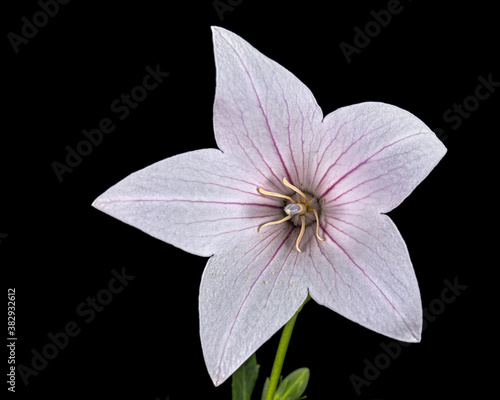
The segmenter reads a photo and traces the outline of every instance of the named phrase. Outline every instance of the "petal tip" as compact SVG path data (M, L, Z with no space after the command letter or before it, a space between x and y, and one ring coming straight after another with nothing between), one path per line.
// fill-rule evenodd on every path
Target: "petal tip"
M213 25L213 26L210 27L212 32L213 37L215 38L217 34L218 35L222 35L226 32L228 32L227 30L221 27Z
M421 340L422 327L422 323L415 322L417 323L413 327L408 327L408 331L407 332L401 340L405 342L412 343L419 343Z
M416 334L412 332L412 334L411 338L409 338L408 342L411 343L420 343L421 341L421 332L417 332Z
M103 198L103 196L98 196L91 204L91 206L101 211L104 209L104 205L106 202Z

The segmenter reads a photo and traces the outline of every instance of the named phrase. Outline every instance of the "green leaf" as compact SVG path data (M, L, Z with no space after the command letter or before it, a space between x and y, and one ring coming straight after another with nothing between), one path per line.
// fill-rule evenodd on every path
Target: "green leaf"
M267 377L264 385L262 395L261 400L266 400L267 395L269 388L270 383L270 379L271 378Z
M310 372L308 368L300 368L288 375L281 383L278 387L275 393L273 400L298 400L302 395L306 389L310 376Z
M250 400L257 379L260 366L257 363L255 353L243 364L232 376L232 400Z

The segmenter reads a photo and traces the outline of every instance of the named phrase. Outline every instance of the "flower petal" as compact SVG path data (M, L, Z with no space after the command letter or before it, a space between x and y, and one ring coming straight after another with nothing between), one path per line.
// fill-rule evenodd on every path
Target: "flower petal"
M314 175L316 196L322 198L324 211L349 203L358 203L360 208L373 207L379 212L388 212L400 204L429 173L446 153L446 149L433 132L420 120L412 114L395 106L374 102L367 102L338 109L325 117L322 137L324 139L319 151Z
M382 334L398 340L413 342L419 342L422 326L422 309L418 285L405 243L396 227L388 216L382 214L368 213L359 214L347 206L330 216L323 217L322 220L326 241L311 240L309 246L311 252L309 274L308 272L310 296L320 304L324 305L353 321Z
M215 385L219 385L232 375L234 371L293 316L308 295L304 277L304 269L297 266L297 260L302 256L294 248L297 235L288 223L271 227L264 233L257 235L253 241L239 242L231 252L214 255L208 262L202 277L199 301L201 339L205 361L210 375Z
M212 27L213 35L215 59L217 70L217 83L214 107L214 129L218 146L221 150L237 157L250 168L258 170L264 180L265 185L275 190L284 188L281 183L284 176L293 184L299 186L307 181L306 171L310 168L309 153L314 127L321 126L322 112L310 90L290 72L262 54L240 37L222 28Z
M258 182L253 182L250 174L244 170L234 161L216 149L204 149L178 155L156 163L130 175L109 189L94 201L93 206L104 212L157 238L191 253L203 256L209 256L233 247L233 243L256 237L258 225L282 218L283 211L276 199L269 199L257 192Z

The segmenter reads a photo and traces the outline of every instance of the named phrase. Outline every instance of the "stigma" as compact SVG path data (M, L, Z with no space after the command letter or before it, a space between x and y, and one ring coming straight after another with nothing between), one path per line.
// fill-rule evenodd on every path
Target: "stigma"
M320 241L324 241L326 239L319 237L319 217L318 210L310 204L315 200L314 198L308 199L306 195L299 189L289 183L285 177L283 180L284 185L296 192L295 199L289 196L278 193L271 192L258 188L259 193L263 195L282 198L289 203L283 208L286 215L283 219L276 221L266 223L258 227L258 233L263 227L267 226L280 224L290 220L297 226L300 224L300 232L296 242L296 249L299 253L302 252L299 247L306 228L306 217L311 218L310 212L312 213L316 222L316 236Z

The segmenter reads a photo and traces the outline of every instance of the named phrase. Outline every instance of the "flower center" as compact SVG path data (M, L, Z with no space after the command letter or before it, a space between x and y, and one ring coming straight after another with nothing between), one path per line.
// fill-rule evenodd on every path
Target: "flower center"
M286 178L283 178L283 184L296 192L295 199L286 195L271 192L258 188L259 193L264 195L282 198L287 200L288 204L284 207L284 211L287 215L286 217L280 220L263 224L258 229L258 233L265 226L280 224L289 220L297 227L300 223L301 229L296 242L296 248L298 252L301 252L299 246L305 231L305 227L316 221L316 235L319 240L323 241L326 239L319 237L319 216L316 208L318 204L314 196L305 194L299 189L289 183Z

